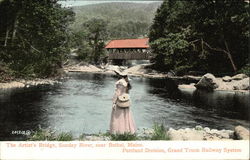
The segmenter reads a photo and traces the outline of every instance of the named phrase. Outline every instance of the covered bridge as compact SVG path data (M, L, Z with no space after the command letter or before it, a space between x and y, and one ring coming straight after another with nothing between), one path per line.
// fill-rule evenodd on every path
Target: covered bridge
M130 39L114 40L110 41L105 47L109 53L108 58L110 60L148 60L150 59L149 52L149 38L145 38L141 39Z

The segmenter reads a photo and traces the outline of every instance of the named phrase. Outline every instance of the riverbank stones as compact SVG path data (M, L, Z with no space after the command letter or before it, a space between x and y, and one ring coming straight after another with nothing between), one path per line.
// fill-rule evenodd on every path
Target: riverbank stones
M241 80L245 78L248 78L248 76L244 74L238 74L234 76L233 75L232 80Z
M236 126L234 132L236 139L241 140L249 140L249 130L248 130L245 128L241 126L237 126L237 128Z
M221 79L225 82L231 82L232 80L233 79L229 76L225 76Z
M214 89L218 88L218 84L217 84L215 76L209 73L208 73L204 75L196 85L195 83L195 87L198 89L210 90L214 90Z

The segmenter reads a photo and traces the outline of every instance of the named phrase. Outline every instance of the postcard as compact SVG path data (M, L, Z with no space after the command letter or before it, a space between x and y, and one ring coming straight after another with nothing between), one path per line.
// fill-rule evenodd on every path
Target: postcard
M249 0L232 1L210 0L203 1L197 0L76 0L0 0L0 159L101 159L105 160L112 159L155 159L163 160L182 159L249 159L249 131L250 127L249 92L250 88L249 83L250 68L249 57Z

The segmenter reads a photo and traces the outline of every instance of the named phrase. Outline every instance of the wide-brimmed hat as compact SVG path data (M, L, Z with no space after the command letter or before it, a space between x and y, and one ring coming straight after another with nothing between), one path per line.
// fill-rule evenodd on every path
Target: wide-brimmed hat
M118 75L122 77L124 77L128 76L128 73L125 71L121 72L117 70L114 70L114 72Z

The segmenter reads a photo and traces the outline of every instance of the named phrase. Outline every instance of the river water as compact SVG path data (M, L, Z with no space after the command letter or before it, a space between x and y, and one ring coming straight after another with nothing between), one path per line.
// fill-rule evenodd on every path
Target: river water
M71 73L67 79L63 80L62 84L46 87L40 87L9 90L0 92L0 140L22 140L26 138L19 132L36 130L39 125L43 128L50 128L58 133L63 132L70 132L76 137L83 133L90 134L94 133L105 132L109 129L109 125L114 87L117 78L111 75L93 74ZM138 128L148 127L152 127L154 123L163 123L167 128L171 127L176 129L190 127L194 127L197 125L218 129L228 129L233 130L236 125L242 125L249 128L248 124L250 120L249 113L249 94L230 92L222 92L218 91L211 93L201 92L189 90L177 90L172 80L131 77L132 89L130 92L132 103L131 109Z

